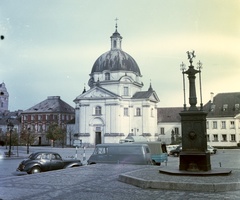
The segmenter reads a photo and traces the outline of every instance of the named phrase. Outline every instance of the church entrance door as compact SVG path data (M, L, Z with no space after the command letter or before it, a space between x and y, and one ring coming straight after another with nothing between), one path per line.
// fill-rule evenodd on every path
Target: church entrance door
M102 143L101 138L101 132L95 132L96 136L95 134L95 142L96 146L97 144L101 144Z

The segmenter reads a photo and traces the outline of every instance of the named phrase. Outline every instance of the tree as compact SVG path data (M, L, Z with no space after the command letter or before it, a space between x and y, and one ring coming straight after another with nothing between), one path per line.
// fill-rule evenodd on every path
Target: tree
M31 129L26 129L22 130L20 138L21 138L21 143L24 143L24 145L27 144L25 145L30 145L34 142L35 138L35 134L34 134L29 130Z
M65 136L66 131L65 128L63 128L59 126L57 126L59 125L55 123L50 125L46 134L46 138L53 141L53 145L55 141L59 141L61 143L62 147L64 146Z

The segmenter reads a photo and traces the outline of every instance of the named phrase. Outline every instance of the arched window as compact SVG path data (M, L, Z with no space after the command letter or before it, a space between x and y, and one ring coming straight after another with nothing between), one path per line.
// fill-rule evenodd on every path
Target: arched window
M95 109L95 115L101 115L101 107L100 106L96 106Z
M105 80L110 80L110 73L105 73Z

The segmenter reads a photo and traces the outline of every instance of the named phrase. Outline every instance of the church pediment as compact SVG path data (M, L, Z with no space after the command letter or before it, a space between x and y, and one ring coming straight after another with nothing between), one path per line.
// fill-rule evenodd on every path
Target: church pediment
M100 87L95 87L78 96L77 99L90 99L97 98L95 99L104 98L116 98L117 96L117 95L107 90Z
M159 102L160 101L158 97L155 92L151 94L149 98L150 101Z

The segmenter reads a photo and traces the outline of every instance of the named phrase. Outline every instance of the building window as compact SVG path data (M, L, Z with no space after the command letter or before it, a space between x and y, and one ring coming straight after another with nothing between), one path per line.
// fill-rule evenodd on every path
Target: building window
M210 137L208 133L207 138L208 143L210 141Z
M179 128L177 127L174 128L175 132L174 131L175 135L178 135L179 137Z
M124 96L128 96L129 94L129 88L128 87L124 87Z
M95 109L95 115L101 115L101 107L100 106L96 106Z
M213 121L213 129L217 129L217 121Z
M231 140L232 142L236 142L236 138L235 134L231 134Z
M165 135L165 132L164 127L161 127L160 129L160 133L161 135Z
M221 123L221 127L222 129L226 129L226 121L222 121Z
M223 107L223 111L226 111L228 107L228 104L224 104Z
M218 142L218 135L216 134L213 135L213 140L214 142Z
M230 129L234 129L235 128L235 124L234 121L230 121Z
M227 136L228 135L224 134L222 136L222 141L225 142L227 141Z
M209 122L207 120L206 124L206 128L209 129Z
M129 115L128 110L128 108L124 108L124 116L128 116Z
M35 116L33 115L31 115L31 120L35 120Z
M38 120L41 121L42 120L42 116L40 115L38 115Z
M141 116L141 109L140 108L136 108L136 116Z
M110 80L110 73L105 73L105 80Z
M112 41L114 42L114 48L116 48L117 44L116 40Z

